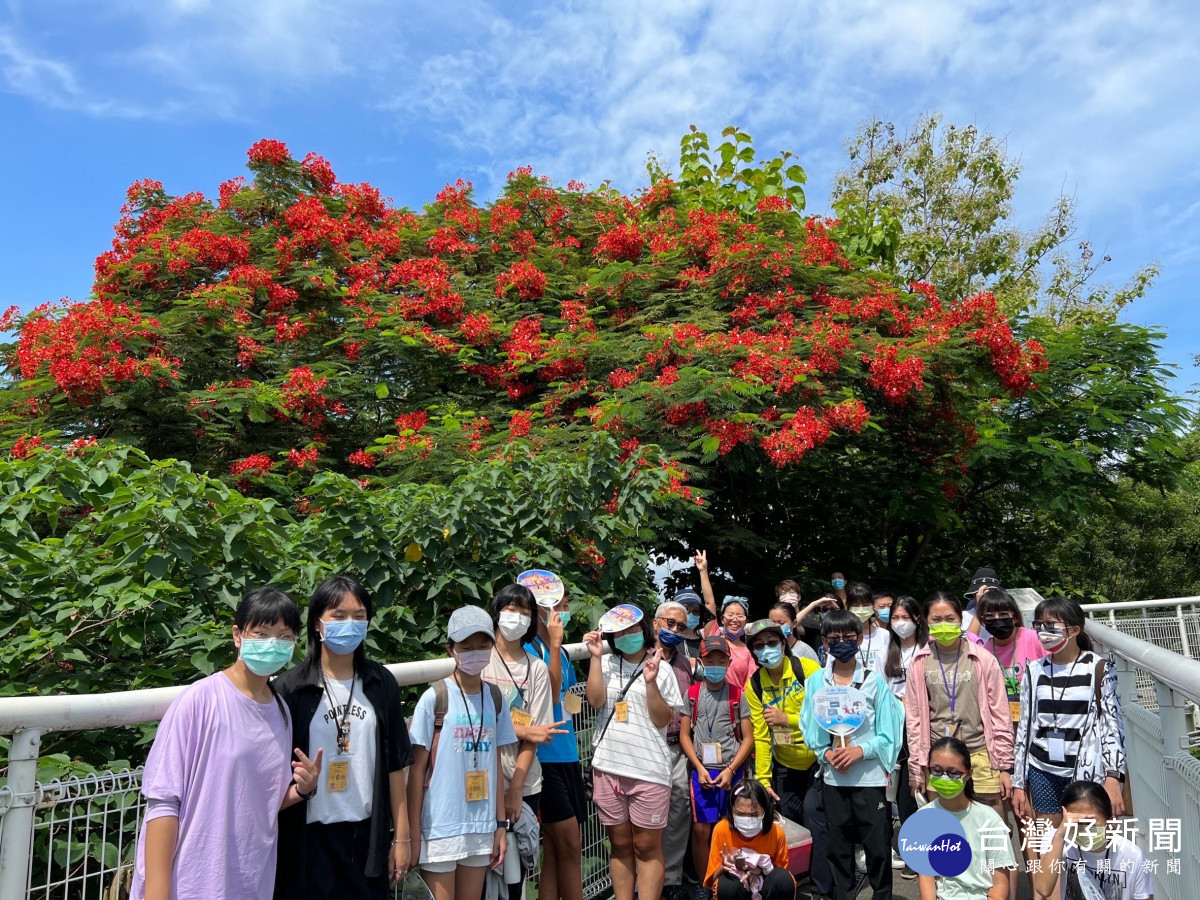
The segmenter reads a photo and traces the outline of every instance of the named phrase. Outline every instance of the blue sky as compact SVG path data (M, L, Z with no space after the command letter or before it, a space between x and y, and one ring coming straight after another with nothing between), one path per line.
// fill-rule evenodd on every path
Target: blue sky
M1127 309L1128 319L1167 328L1163 357L1179 366L1178 390L1193 390L1200 375L1192 358L1200 349L1200 160L1200 21L1190 0L1056 0L1052 4L986 0L679 0L507 5L458 0L413 4L384 0L0 0L0 168L6 175L0 208L0 257L5 263L0 308L88 294L93 258L108 245L126 185L137 178L156 177L172 192L215 191L220 181L244 172L245 150L261 136L282 139L298 157L313 149L330 160L341 181L372 181L399 204L421 206L447 181L468 177L486 199L514 166L528 163L560 182L610 180L627 191L642 186L647 151L674 160L679 137L692 122L712 133L733 122L754 135L759 151L794 150L809 173L809 211L826 211L829 184L844 160L842 141L873 111L903 127L934 109L1003 136L1024 167L1014 211L1019 224L1036 224L1061 190L1077 195L1080 233L1113 257L1106 279L1122 283L1140 264L1156 258L1164 269L1151 295Z

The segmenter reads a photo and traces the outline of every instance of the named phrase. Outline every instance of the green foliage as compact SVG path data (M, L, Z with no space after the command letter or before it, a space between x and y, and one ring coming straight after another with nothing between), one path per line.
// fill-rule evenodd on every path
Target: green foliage
M790 151L784 151L778 156L755 165L755 153L751 136L732 125L724 129L721 136L726 139L711 153L708 136L693 125L681 140L678 183L694 203L710 211L738 209L745 215L751 215L766 197L784 198L795 212L803 212L806 202L803 186L808 176ZM651 158L647 166L653 183L657 183L667 175L657 159Z
M640 457L621 462L615 445L603 435L590 442L585 455L527 454L463 466L448 485L410 484L370 492L348 477L323 472L306 489L297 514L290 513L273 498L249 498L177 461L153 461L138 449L115 447L35 452L25 459L0 459L0 554L7 574L0 584L3 692L10 694L88 693L182 684L232 663L229 629L237 600L250 587L273 582L301 602L330 573L351 574L369 587L380 606L367 642L374 657L391 661L425 658L443 642L447 611L467 603L481 603L525 567L551 567L567 581L583 624L598 617L602 598L650 599L643 546L661 525L652 507L667 475ZM117 741L121 746L93 748L115 759L127 739L115 733L69 741L73 749L93 741Z
M1009 221L1021 166L1009 156L1003 141L973 126L944 125L940 113L921 116L908 132L899 136L894 126L877 118L868 119L846 145L850 166L837 175L831 201L844 223L839 237L869 259L879 260L904 283L915 280L936 283L942 296L955 300L985 289L994 293L1002 308L1014 314L1029 310L1067 324L1084 316L1113 320L1123 306L1144 294L1159 271L1154 263L1139 269L1124 287L1095 282L1098 272L1111 259L1106 255L1097 259L1090 241L1080 240L1074 250L1068 248L1076 234L1074 198L1060 195L1040 226L1024 232Z

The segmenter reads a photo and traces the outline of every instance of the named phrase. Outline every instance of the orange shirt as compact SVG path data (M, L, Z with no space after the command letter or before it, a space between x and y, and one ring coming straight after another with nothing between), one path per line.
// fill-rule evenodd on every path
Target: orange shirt
M788 851L786 839L782 826L777 823L767 832L761 833L749 841L732 827L728 819L722 818L713 828L709 859L704 885L710 888L715 888L724 865L722 853L743 849L770 856L776 868L787 869L788 863Z

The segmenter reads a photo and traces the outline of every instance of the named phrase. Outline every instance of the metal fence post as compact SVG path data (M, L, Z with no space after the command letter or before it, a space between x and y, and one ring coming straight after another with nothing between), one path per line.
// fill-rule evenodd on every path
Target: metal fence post
M1179 628L1182 651L1182 655L1191 658L1191 654L1182 604L1176 607L1177 621Z
M27 892L33 832L37 763L39 754L40 734L37 730L25 729L16 732L11 739L8 769L8 787L11 794L11 805L3 817L0 835L0 900L23 900Z

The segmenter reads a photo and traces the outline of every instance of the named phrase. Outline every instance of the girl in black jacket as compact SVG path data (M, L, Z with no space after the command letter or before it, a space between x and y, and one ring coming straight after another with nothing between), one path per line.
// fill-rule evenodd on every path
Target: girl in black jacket
M281 813L275 900L384 900L410 867L410 842L404 769L412 763L412 754L396 681L382 665L367 659L362 645L372 614L372 600L362 585L350 578L336 575L322 583L312 597L307 614L308 655L302 664L281 676L274 684L291 711L294 744L306 753L323 747L325 766L315 791L306 802Z

